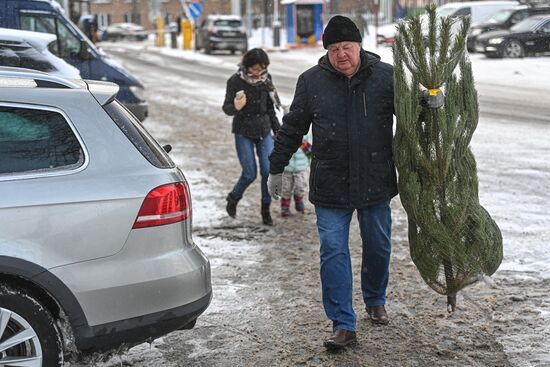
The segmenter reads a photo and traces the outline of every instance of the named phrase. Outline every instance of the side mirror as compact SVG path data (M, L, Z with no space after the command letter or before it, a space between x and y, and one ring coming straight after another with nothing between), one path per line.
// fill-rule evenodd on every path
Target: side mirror
M167 144L163 146L163 150L164 149L166 153L168 153L172 150L172 146L169 144Z
M87 60L91 59L92 57L92 56L89 51L88 47L88 43L84 40L83 39L80 43L80 50L78 55L80 59Z

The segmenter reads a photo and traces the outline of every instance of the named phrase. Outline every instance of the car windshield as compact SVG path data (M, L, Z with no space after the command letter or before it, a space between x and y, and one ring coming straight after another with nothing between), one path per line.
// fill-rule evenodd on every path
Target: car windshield
M215 20L214 23L215 26L220 26L231 27L236 28L241 26L241 21L232 19L233 20L225 19L221 19L219 20Z
M437 16L440 17L448 16L453 14L458 8L454 6L450 6L448 7L445 6L438 8L436 11Z
M509 9L507 10L502 10L488 17L486 20L487 23L497 24L501 24L505 22L510 16L514 11Z
M535 29L536 25L540 23L540 19L538 18L528 18L518 23L509 29L513 32L523 32L532 31Z

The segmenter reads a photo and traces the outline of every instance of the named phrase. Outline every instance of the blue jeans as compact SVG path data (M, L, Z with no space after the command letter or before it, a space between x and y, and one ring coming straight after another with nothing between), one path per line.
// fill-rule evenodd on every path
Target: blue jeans
M341 329L355 331L356 325L356 317L352 304L352 292L353 286L351 261L348 243L350 223L355 209L328 208L316 206L317 224L320 240L320 272L322 288L323 305L328 318L333 321L333 331ZM356 210L357 214L362 241L361 287L365 304L369 306L384 305L386 301L386 292L389 276L389 265L391 250L391 210L389 200L380 204Z
M257 174L257 167L254 152L254 146L259 160L261 181L262 204L271 204L271 197L268 191L267 182L269 174L269 155L273 149L273 140L270 133L262 139L250 139L239 134L235 134L235 142L238 158L242 169L242 173L232 191L232 196L239 201L248 187L256 178Z

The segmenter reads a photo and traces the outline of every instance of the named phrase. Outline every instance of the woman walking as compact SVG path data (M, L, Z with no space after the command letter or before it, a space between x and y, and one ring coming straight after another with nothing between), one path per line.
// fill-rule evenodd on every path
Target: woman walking
M268 157L273 148L272 131L275 135L281 126L275 114L275 107L280 105L277 94L267 70L269 59L267 55L262 49L254 48L244 54L238 71L228 79L223 109L226 114L233 117L232 130L235 137L235 145L242 172L236 184L226 198L227 202L226 210L229 216L235 217L238 203L248 186L257 178L257 166L254 151L258 157L261 179L261 213L263 223L267 225L273 224L270 212L271 197L268 192L267 181L269 174L269 162Z

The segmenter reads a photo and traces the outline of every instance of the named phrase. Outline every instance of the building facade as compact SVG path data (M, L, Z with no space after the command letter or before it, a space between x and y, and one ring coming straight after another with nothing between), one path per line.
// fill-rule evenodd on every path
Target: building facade
M155 15L162 16L167 24L185 16L182 4L189 0L89 0L89 13L97 15L99 27L103 28L112 23L129 22L140 24L150 30L154 28L153 24ZM337 14L347 15L358 23L374 21L377 7L375 0L325 0L324 14L325 23L330 16ZM282 9L281 0L240 0L241 14L247 23L250 22L252 27L258 27L264 24L268 26L272 25L275 6L278 6L279 20L285 23L285 15ZM203 11L199 21L210 14L232 14L232 0L200 0ZM378 0L379 4L379 24L387 23L392 21L397 0ZM404 4L414 0L399 0ZM426 0L415 0L415 4L419 1L428 1Z

